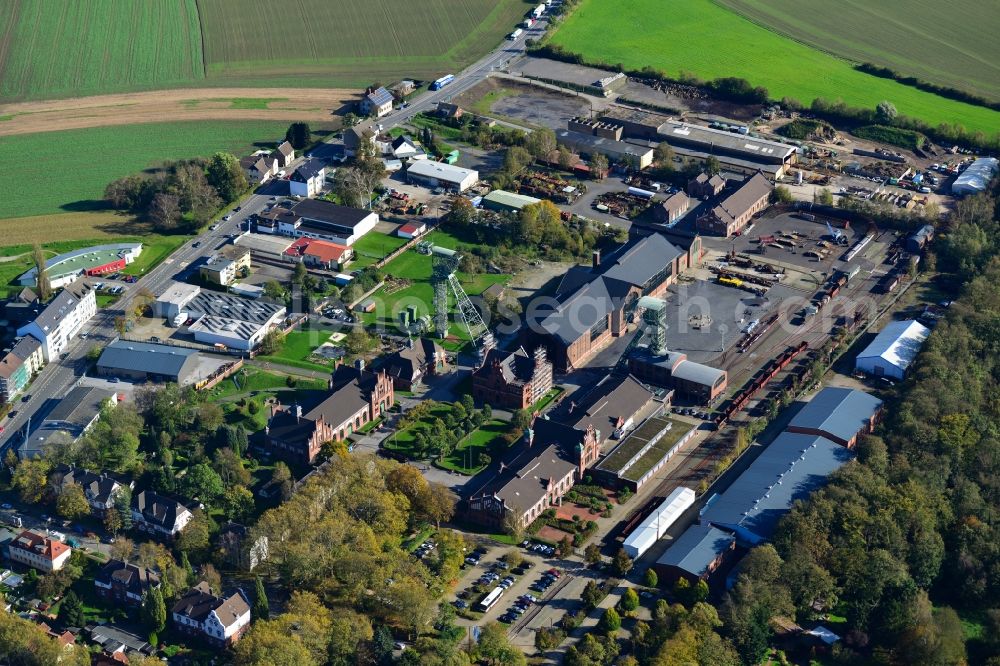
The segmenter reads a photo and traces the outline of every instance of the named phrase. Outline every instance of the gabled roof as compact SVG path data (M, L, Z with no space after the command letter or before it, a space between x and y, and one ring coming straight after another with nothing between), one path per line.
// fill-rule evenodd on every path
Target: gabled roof
M534 375L535 369L535 359L525 351L522 346L511 352L507 352L494 348L488 355L482 367L484 369L498 368L508 384L529 382Z
M392 103L394 99L391 93L383 87L379 87L366 95L367 100L372 104L376 106L381 106L387 103Z
M310 158L304 161L288 179L297 182L304 183L318 176L325 168L325 164L322 160Z
M904 371L916 357L931 330L914 320L893 321L884 327L870 344L858 355L858 359L878 357Z
M177 517L188 511L187 507L180 503L149 490L144 490L134 496L132 503L132 508L140 513L146 522L168 529L172 529L176 523Z
M71 548L60 541L36 533L28 530L24 530L10 542L9 547L29 551L35 555L42 557L51 562L58 558Z
M749 539L756 542L770 538L778 522L788 511L796 500L807 498L810 493L826 484L828 476L855 457L850 450L824 437L786 432L782 432L723 493L711 500L701 514L701 522L740 531Z
M444 351L439 344L429 338L419 338L412 347L406 347L385 357L381 365L382 369L391 377L397 377L411 382L420 376L420 371L423 366L435 364L437 358L443 357Z
M213 610L224 626L228 627L250 611L249 602L239 590L226 598L218 597L212 594L207 583L203 581L186 592L173 606L172 612L198 622L203 622Z
M95 581L107 585L115 583L123 587L129 592L141 596L150 588L157 587L160 583L159 576L152 570L119 560L113 559L101 568L95 577Z
M81 486L88 500L96 503L105 504L110 501L116 488L122 486L119 481L106 473L97 473L63 464L54 468L50 477L62 490L75 483Z
M826 387L816 394L789 422L788 428L800 428L819 431L842 441L849 441L868 426L872 418L882 406L881 400L862 391L837 387Z
M605 437L610 436L616 426L619 418L626 420L632 417L653 398L653 394L631 375L623 376L608 375L604 378L589 392L584 395L560 421L564 422L578 428L585 428L591 424Z
M730 549L735 542L735 538L732 534L708 525L703 524L690 526L681 536L676 539L670 547L657 562L658 565L675 567L696 577L701 577L706 574L709 566L723 553Z
M736 218L744 214L757 202L763 197L768 196L773 189L772 184L758 171L741 184L737 190L729 195L712 209L712 214L721 221L727 224L734 222Z
M105 347L97 363L98 367L124 371L137 372L174 377L179 377L193 370L198 365L198 353L195 349L150 343L143 343L119 340Z
M277 147L277 151L284 156L287 157L294 153L294 149L289 141L284 141Z
M47 335L51 334L58 326L61 321L78 307L82 300L92 289L82 280L77 280L60 291L39 314L36 318L34 323Z

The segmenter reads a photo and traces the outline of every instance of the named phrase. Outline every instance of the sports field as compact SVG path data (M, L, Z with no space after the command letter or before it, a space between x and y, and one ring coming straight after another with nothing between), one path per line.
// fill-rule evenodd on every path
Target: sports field
M256 142L272 144L283 137L287 127L286 123L249 121L245 122L189 122L128 125L11 136L3 138L4 150L0 151L0 172L6 175L0 186L0 218L26 217L64 212L77 212L103 208L101 199L105 187L111 180L161 164L165 161L209 155L218 150L227 150L239 155L250 150Z
M500 42L530 8L523 0L364 0L298 0L293 3L268 0L202 0L199 4L204 32L206 69L209 79L281 82L285 85L362 86L377 79L387 83L398 75L425 80L464 67Z
M872 108L882 100L892 101L901 113L922 119L932 125L948 123L994 135L1000 125L1000 112L945 99L892 81L855 71L850 63L764 28L708 0L634 0L624 3L613 0L585 0L553 36L553 42L592 61L619 63L636 70L648 65L675 76L685 70L705 79L729 76L743 77L755 85L767 87L772 98L793 97L807 103L817 97L845 101L848 105Z
M871 62L936 84L965 90L993 99L1000 98L1000 6L980 0L954 0L946 3L939 0L842 0L831 2L824 0L717 0L722 4L758 23L817 48L859 62Z
M83 96L128 91L199 86L358 88L377 80L386 83L402 78L426 79L463 68L500 43L530 8L524 0L291 0L287 1L261 0L6 0L0 3L0 100L11 101Z
M71 2L64 0L4 0L0 5L0 100L48 97L73 97L100 93L178 86L202 79L204 75L201 38L196 0L86 0Z

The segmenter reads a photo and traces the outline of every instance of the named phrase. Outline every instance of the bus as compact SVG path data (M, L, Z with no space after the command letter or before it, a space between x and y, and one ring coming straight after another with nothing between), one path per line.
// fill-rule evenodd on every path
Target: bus
M455 78L453 74L449 74L442 77L434 81L430 86L430 90L434 91L439 90L453 82Z
M477 610L481 612L486 612L496 605L505 592L504 588L498 586L485 596L477 605Z

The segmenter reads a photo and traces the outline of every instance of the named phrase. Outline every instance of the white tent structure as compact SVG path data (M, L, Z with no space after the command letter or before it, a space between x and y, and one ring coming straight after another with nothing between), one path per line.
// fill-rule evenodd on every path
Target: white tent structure
M929 334L929 329L913 319L889 323L857 357L855 366L856 370L878 377L902 379L908 367L915 358Z
M665 534L667 530L685 510L692 506L695 500L695 492L688 487L679 487L672 492L657 509L641 523L635 529L624 541L623 547L627 554L634 560L641 556L659 539Z

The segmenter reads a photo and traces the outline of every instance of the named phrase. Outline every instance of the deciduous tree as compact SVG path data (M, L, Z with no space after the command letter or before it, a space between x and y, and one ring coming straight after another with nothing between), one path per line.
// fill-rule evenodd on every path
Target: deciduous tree
M249 185L244 172L237 158L230 153L216 152L210 159L206 169L208 182L215 188L220 198L226 202L232 202L248 189Z
M57 511L61 517L71 519L75 519L89 515L91 508L82 488L79 483L73 483L68 486L63 488L57 501Z

